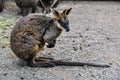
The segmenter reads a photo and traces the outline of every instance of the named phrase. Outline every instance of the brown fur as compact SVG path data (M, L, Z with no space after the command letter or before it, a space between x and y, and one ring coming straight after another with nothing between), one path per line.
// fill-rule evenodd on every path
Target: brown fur
M43 50L43 49L45 45L45 43L47 43L51 46L52 44L52 48L54 44L55 46L56 39L61 33L62 29L60 28L58 28L58 20L50 18L51 17L47 17L36 13L35 14L31 14L19 20L16 24L11 33L11 40L10 38L11 47L12 51L21 59L31 63L35 61L31 61L36 57L36 55L39 51Z
M51 12L50 11L51 6L53 2L53 0L42 0L45 6L42 5L40 1L41 0L15 0L16 3L19 8L20 8L22 16L25 16L29 14L30 13L35 13L37 8L37 6L38 4L41 8L42 6L43 11L42 9L43 13L45 11L47 13ZM59 1L58 1L52 6L55 7L56 7Z
M16 3L19 8L20 8L22 16L25 16L29 14L30 13L35 13L36 9L37 9L37 5L39 1L40 0L15 0Z
M16 54L16 56L22 60L26 61L27 62L29 66L36 67L51 67L63 65L66 66L83 66L85 65L97 67L109 67L109 65L102 65L89 63L75 62L68 62L59 60L55 60L51 58L39 57L37 59L36 55L44 48L46 42L47 43L48 43L47 47L50 48L54 47L55 46L57 37L61 34L63 28L64 29L67 31L69 31L69 22L67 16L71 10L72 8L66 10L61 13L58 12L58 11L51 9L51 10L55 16L55 18L52 18L48 17L35 13L36 14L31 14L19 20L16 24L11 33L10 42L12 51Z

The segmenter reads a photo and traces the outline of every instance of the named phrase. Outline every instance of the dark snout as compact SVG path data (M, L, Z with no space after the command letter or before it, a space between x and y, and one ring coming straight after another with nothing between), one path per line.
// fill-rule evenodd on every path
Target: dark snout
M69 21L65 22L63 22L60 20L58 21L61 25L66 31L67 32L71 31L70 30L69 25Z
M48 44L47 46L48 48L52 48L56 45L54 44Z
M70 30L69 26L68 25L64 27L66 31L67 32L71 31Z
M70 30L71 29L66 29L66 32L69 32Z
M62 24L63 28L67 31L65 32L69 32L70 31L69 24L65 25L67 24Z

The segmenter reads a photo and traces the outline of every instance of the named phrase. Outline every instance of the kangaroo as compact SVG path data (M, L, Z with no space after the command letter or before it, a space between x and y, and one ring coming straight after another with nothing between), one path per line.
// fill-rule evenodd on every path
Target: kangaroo
M51 10L54 16L54 18L49 17L36 13L28 15L22 18L17 22L15 26L12 30L10 40L11 49L15 54L17 57L26 62L27 62L28 66L33 67L47 67L62 66L60 65L67 66L85 66L83 65L98 67L111 67L108 65L102 65L90 63L74 62L70 62L59 60L55 60L51 58L41 57L36 57L37 54L44 49L44 46L48 46L46 47L51 48L55 47L56 41L57 39L60 35L64 29L68 32L70 31L69 24L68 15L70 12L72 8L68 9L66 9L62 12L61 13L56 10L52 9ZM47 43L46 45L44 44Z
M56 6L59 4L59 0L40 0L40 2L39 6L42 7L42 12L46 14L46 13L50 13L50 8L58 7Z
M37 8L37 6L39 2L39 0L15 0L17 6L20 8L22 16L26 16L27 15L31 12L31 13L35 13L35 12Z
M4 11L3 10L5 0L0 0L0 12Z

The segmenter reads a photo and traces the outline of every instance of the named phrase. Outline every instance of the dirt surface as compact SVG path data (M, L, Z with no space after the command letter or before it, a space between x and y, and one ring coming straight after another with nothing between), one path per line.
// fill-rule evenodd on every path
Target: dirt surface
M14 18L14 22L12 26L8 26L0 36L0 80L120 80L120 3L118 2L74 2L68 1L70 2L61 2L59 6L55 9L63 11L63 9L72 7L73 9L70 14L69 16L70 24L70 32L67 32L63 31L62 35L58 38L57 43L57 45L53 48L51 49L45 48L46 49L42 52L42 56L47 56L52 57L56 59L60 59L71 58L70 62L71 61L76 61L87 62L105 64L111 64L111 68L106 68L86 67L88 66L80 67L69 67L61 66L63 67L45 68L32 68L25 66L23 62L18 59L11 50L10 47L9 42L10 32L15 24L21 16L17 14L19 10L18 9L15 5L14 3L10 3L5 6L9 6L1 13L0 12L0 17L9 18ZM4 43L5 39L7 41Z

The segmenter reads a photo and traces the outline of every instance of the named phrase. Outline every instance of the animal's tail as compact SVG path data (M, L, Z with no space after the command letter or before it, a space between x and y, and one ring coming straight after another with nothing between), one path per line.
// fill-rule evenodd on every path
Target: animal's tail
M98 64L90 63L78 62L70 62L66 61L54 60L49 61L53 63L57 66L86 66L84 65L88 66L99 67L104 67L109 68L110 66L111 65L102 64Z

